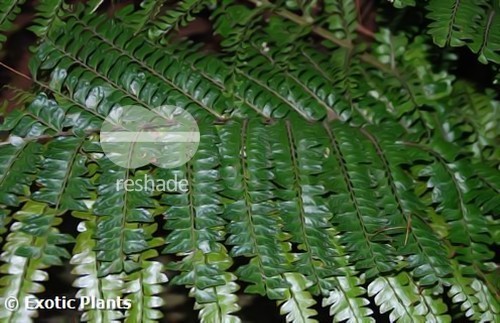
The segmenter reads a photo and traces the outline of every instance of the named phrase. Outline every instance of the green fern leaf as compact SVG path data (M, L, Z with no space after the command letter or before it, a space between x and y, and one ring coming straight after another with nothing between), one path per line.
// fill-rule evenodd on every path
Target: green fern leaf
M226 249L220 242L224 234L221 230L226 223L221 217L222 209L221 198L216 194L222 190L219 181L219 172L216 168L219 162L218 152L212 149L218 144L216 134L213 129L202 128L203 135L196 157L182 170L158 172L157 177L166 180L185 180L189 186L185 192L172 192L165 195L162 202L170 207L165 214L167 221L166 229L174 230L167 238L167 245L163 253L179 254L185 256L181 261L169 264L169 268L180 271L179 275L174 277L172 282L190 288L190 295L196 299L195 308L200 309L199 316L202 322L239 322L238 318L231 314L239 309L237 298L234 294L239 288L236 282L236 276L228 271L233 262Z
M4 33L10 31L14 28L13 22L18 15L21 11L21 5L23 5L26 0L3 0L0 4L0 49L2 49L3 45L7 38Z
M282 314L286 314L286 322L308 323L307 322L313 323L318 321L311 318L318 313L309 307L313 306L316 302L313 300L311 295L306 291L310 283L302 275L295 273L285 273L285 279L291 286L287 292L286 299L281 305L280 311Z
M0 146L0 198L0 204L8 206L18 206L23 199L30 195L29 188L35 178L41 158L40 154L43 148L40 144L31 142L26 142L21 138L13 135L10 139L15 145L10 144Z
M96 243L93 238L96 232L97 217L89 213L73 212L74 216L82 219L78 226L79 233L76 239L76 244L73 251L73 255L70 262L73 266L72 274L78 276L73 282L73 286L79 289L75 295L80 298L115 299L123 295L122 291L124 287L123 275L114 274L103 277L99 277L98 270L98 261L94 250ZM100 323L111 322L111 323L118 322L124 317L120 310L87 308L82 308L83 313L81 316L81 322L96 322Z
M9 297L15 297L19 302L20 309L13 312L2 306L0 310L0 318L7 321L22 322L33 322L32 318L36 315L37 311L27 307L26 299L36 299L35 295L44 291L44 286L40 283L49 279L48 274L43 270L51 266L63 264L63 259L70 258L70 254L61 245L73 242L73 238L67 234L61 234L55 227L60 224L61 219L57 217L55 210L47 208L44 204L33 202L27 202L22 209L13 215L14 222L11 226L11 231L3 248L1 259L4 264L0 267L0 271L5 275L0 282L0 297L4 304Z
M121 6L97 0L72 5L58 0L48 0L35 4L32 23L19 29L33 31L36 39L29 65L30 77L0 61L5 70L32 81L31 89L17 90L13 80L6 90L13 95L13 104L1 103L0 148L0 238L2 243L0 303L12 296L39 298L52 267L71 263L76 297L119 299L130 305L123 308L80 308L81 322L154 322L174 319L164 310L175 306L168 294L174 285L185 287L196 314L202 323L249 321L246 294L271 300L286 322L318 322L328 311L333 322L373 322L381 316L400 322L494 321L500 314L495 251L499 234L498 107L494 89L466 82L449 51L441 53L432 48L426 30L412 25L426 5L406 9L389 24L384 20L395 11L380 7L377 11L379 30L368 43L363 11L358 2L338 0L320 1L149 1ZM151 110L162 105L173 105L191 112L200 127L200 141L197 153L184 165L169 170L150 165L135 169L121 168L110 161L100 146L100 129L106 116L126 106L138 106ZM498 62L498 1L430 1L427 6L431 35L439 45L468 46L484 62ZM9 35L23 2L6 1L0 12L0 35ZM130 189L124 184L147 177L153 182L161 180L183 182L183 189ZM22 305L17 312L0 308L0 321L32 322L39 313ZM212 29L185 41L183 27L208 18ZM413 0L394 1L397 7L416 5ZM415 16L402 26L398 23L406 12ZM70 231L73 217L80 222L72 234L60 233ZM77 240L73 250L64 246Z
M500 46L498 27L499 22L498 13L500 9L498 1L494 0L466 1L448 0L444 1L430 0L428 7L429 11L428 18L434 21L429 26L429 32L432 36L435 43L442 47L446 45L457 46L468 45L473 52L479 54L479 60L485 64L489 61L500 63L500 58L499 54Z

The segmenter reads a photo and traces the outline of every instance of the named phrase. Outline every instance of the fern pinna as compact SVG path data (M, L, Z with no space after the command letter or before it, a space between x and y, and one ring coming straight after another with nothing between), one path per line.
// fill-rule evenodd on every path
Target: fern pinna
M498 322L500 315L498 273L495 250L499 240L500 180L499 170L499 104L493 76L484 77L480 86L456 73L456 55L476 58L494 75L498 71L500 40L499 3L495 0L467 1L389 1L402 10L394 11L389 2L378 5L379 25L375 32L366 27L364 8L374 11L372 1L325 0L321 1L145 0L139 3L84 2L0 0L0 47L8 58L16 32L26 29L37 37L30 47L29 73L2 62L4 76L31 80L30 88L17 89L14 82L4 87L11 99L2 104L0 155L0 228L1 238L0 321L25 323L66 316L85 322L134 322L179 321L169 314L174 286L186 286L194 314L202 322L276 322L272 309L251 315L263 298L275 303L285 322L444 322L459 321ZM171 169L148 166L130 170L114 165L103 152L99 141L101 123L113 110L130 104L152 109L164 104L184 108L197 119L201 136L197 153L185 165ZM51 289L62 280L66 285L65 298L119 299L124 307L88 305L64 312L28 306L24 300L46 300L59 295ZM188 183L186 191L129 191L114 184L147 176L156 179L183 179ZM426 17L429 28L416 27L403 20L414 12ZM186 37L186 28L199 21L208 28L202 36ZM18 23L23 14L35 11L31 24ZM455 51L449 47L467 45L473 53ZM59 278L54 266L67 270L64 278ZM197 320L185 312L182 321Z

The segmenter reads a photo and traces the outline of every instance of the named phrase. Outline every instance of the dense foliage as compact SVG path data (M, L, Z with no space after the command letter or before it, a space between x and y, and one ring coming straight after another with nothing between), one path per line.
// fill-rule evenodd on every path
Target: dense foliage
M9 312L3 305L7 297L39 296L50 282L48 268L71 265L76 296L122 297L133 301L130 310L86 309L80 313L82 322L154 322L163 317L166 285L185 285L202 322L240 322L241 295L253 293L274 301L287 322L317 322L319 311L326 310L332 321L367 322L386 319L403 322L497 321L500 314L498 272L494 250L500 240L499 104L492 80L485 79L479 90L475 84L452 74L457 55L450 47L467 46L494 74L500 60L500 8L498 0L435 0L425 1L401 0L380 4L377 33L361 32L359 1L342 0L234 1L184 0L177 2L145 0L139 4L114 6L99 0L70 4L60 0L38 0L32 25L28 27L36 36L29 65L30 76L1 63L10 73L33 79L31 90L15 89L16 108L4 114L0 147L0 225L1 241L0 322L29 322L40 313L23 307ZM163 104L179 106L194 114L201 129L201 142L195 157L182 167L168 170L149 166L130 171L112 164L100 150L98 128L112 109L132 103L151 109ZM146 175L159 179L184 178L190 183L186 193L115 190L115 182ZM0 0L0 48L4 48L25 0ZM184 40L177 32L197 19L209 19L212 30L208 36ZM427 27L407 24L400 17L418 12ZM60 229L74 217L78 223L70 231Z

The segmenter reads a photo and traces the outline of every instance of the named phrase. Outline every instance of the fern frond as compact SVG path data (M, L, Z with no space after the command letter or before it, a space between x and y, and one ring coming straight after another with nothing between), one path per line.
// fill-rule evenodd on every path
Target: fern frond
M123 293L128 295L125 297L130 300L131 308L126 311L126 315L125 322L156 322L163 317L162 313L157 309L163 305L163 299L158 296L162 290L162 285L169 280L164 272L164 266L159 262L149 260L157 256L156 250L148 250L140 255L140 260L141 270L133 273L126 278Z
M470 286L476 291L475 296L478 300L478 305L482 312L482 313L479 319L482 322L494 321L499 317L500 313L500 304L498 300L490 291L484 283L481 280L475 279Z
M73 238L67 234L61 234L55 227L63 221L57 217L56 211L41 203L29 202L24 205L22 209L13 215L14 222L11 227L0 257L4 264L0 267L0 271L5 275L0 282L1 287L0 292L1 301L5 302L8 297L15 297L19 302L20 309L12 312L3 306L0 310L0 318L5 321L18 322L32 322L32 318L37 315L37 311L27 307L26 298L36 298L35 294L41 293L45 289L40 282L48 280L48 275L44 269L56 265L63 265L63 259L70 259L70 254L61 245L73 242Z
M410 284L410 277L405 273L401 273L396 276L380 277L371 282L368 288L368 295L375 298L375 303L379 306L381 313L390 312L390 321L394 322L399 320L403 321L424 321L422 314L417 312L416 305L419 301L418 296L418 292L416 286Z
M88 179L83 177L87 174L87 169L85 165L87 159L81 152L82 147L85 143L85 139L76 137L60 137L50 142L44 154L46 156L43 161L36 183L40 187L38 191L34 192L30 197L34 200L47 203L52 205L63 214L66 210L83 211L87 211L87 207L83 200L90 198L89 191L92 187Z
M199 75L221 91L223 95L229 97L234 100L234 109L231 113L231 118L248 118L254 116L260 116L268 119L276 117L281 117L283 113L288 113L288 111L284 111L274 108L269 102L269 97L264 100L255 95L249 95L243 91L240 87L232 87L232 83L227 80L235 76L232 74L233 68L224 63L222 60L212 56L207 56L200 53L192 52L188 51L188 54L184 53L181 59L176 52L170 54L176 57L178 64L185 64L190 70Z
M9 131L11 135L15 135L21 137L34 137L49 133L50 134L61 132L63 128L65 119L65 112L55 101L48 98L46 94L42 93L32 99L25 109L19 108L10 113L0 126L0 130Z
M379 158L373 162L373 166L384 171L382 183L379 187L379 191L383 197L383 205L390 224L387 234L393 237L395 245L399 254L407 255L410 268L414 268L413 274L418 280L421 285L433 285L438 282L442 284L442 279L450 274L451 268L447 258L447 250L443 247L442 242L432 233L432 228L427 222L427 215L423 212L425 206L414 193L413 179L408 176L403 169L404 165L412 164L411 160L425 160L427 156L414 147L406 147L404 155L400 152L403 146L394 143L392 138L399 132L397 127L387 133L378 131L374 134L370 132L370 127L361 131L372 144ZM405 134L400 133L401 137Z
M498 148L498 130L500 126L500 102L494 99L494 91L487 91L483 93L473 88L470 84L463 82L456 82L454 86L454 91L450 99L450 106L455 106L458 110L451 110L443 111L442 117L435 126L446 140L459 143L463 148L472 153L479 159L496 160L500 157L500 151ZM453 123L454 127L450 127Z
M300 96L303 91L303 97L309 97L310 101L309 106L319 111L324 110L325 114L321 115L321 118L327 118L332 120L337 118L337 114L334 109L334 102L333 97L326 95L326 89L330 88L328 82L320 77L315 73L308 72L304 67L294 63L285 61L287 56L282 57L282 52L273 47L276 45L265 41L267 37L254 37L249 42L249 47L246 51L247 59L246 63L252 66L268 66L269 71L281 71L284 80L276 79L281 84L285 83L289 85L293 92Z
M271 183L268 181L272 175L268 160L271 156L271 147L264 127L255 121L241 122L232 122L219 131L221 142L219 148L222 168L221 173L224 185L223 196L234 201L225 207L224 217L229 221L227 228L229 235L225 244L232 246L230 255L234 257L243 256L251 258L249 263L239 267L236 273L238 278L251 284L244 291L267 296L271 299L284 300L288 285L282 275L288 262L287 258L289 247L285 242L285 237L281 229L281 219L272 213L274 209L268 198L273 195Z
M172 30L176 30L187 25L191 21L195 19L194 15L198 13L207 7L214 5L214 0L182 0L173 9L168 9L162 14L156 15L156 19L152 19L149 23L151 25L148 29L148 34L150 38L154 40L163 37Z
M489 3L487 11L481 26L482 37L474 38L474 42L470 46L473 52L477 53L479 61L485 64L489 61L500 64L500 34L498 31L500 28L500 3L497 1L493 1Z
M30 27L37 39L29 65L30 77L0 62L8 71L33 82L33 90L14 90L15 110L2 114L0 153L0 233L2 240L0 302L12 295L21 298L42 292L47 267L58 265L71 255L61 245L73 242L71 236L61 234L63 215L81 220L71 258L77 297L120 298L131 303L128 309L81 308L82 322L154 322L162 319L165 284L185 286L201 322L239 322L247 317L237 296L241 293L262 295L274 301L287 322L315 322L324 319L316 303L320 300L334 322L374 322L380 312L396 322L450 322L452 318L482 321L495 320L499 314L494 248L500 235L498 215L500 184L498 169L498 103L493 89L479 90L451 74L449 54L437 56L430 46L431 37L383 25L369 44L355 34L359 18L354 1L215 1L185 0L176 3L144 0L139 9L131 5L98 13L103 0L92 0L85 4L68 4L58 0L47 0L36 4L34 24ZM132 105L153 109L161 105L174 105L193 113L201 132L197 154L183 166L165 170L152 165L130 170L113 164L99 147L99 129L110 112ZM430 1L428 8L432 21L431 34L444 45L469 46L485 62L498 60L497 3L490 1ZM209 17L214 27L209 51L197 37L190 40L174 39L173 31L196 19ZM131 190L124 187L127 180L143 180L146 175L153 183L160 179L186 183L179 191ZM19 2L0 8L0 33L9 33ZM24 308L10 314L2 307L0 320L29 323L37 313ZM399 0L396 6L413 5L413 0ZM163 229L158 227L159 216L165 216Z
M224 39L221 44L226 52L230 54L226 59L233 69L245 64L246 50L248 47L247 41L252 37L254 32L260 28L259 23L261 20L262 8L258 8L253 10L243 5L235 4L230 1L225 1L214 13L211 18L214 22L214 33L224 37Z
M139 10L135 11L132 5L118 12L122 20L126 21L128 25L138 33L142 31L146 26L147 24L156 19L165 4L165 1L148 0L141 1Z
M132 37L132 31L115 25L111 29L110 22L99 16L92 19L72 16L66 23L75 33L79 33L88 43L96 46L86 46L84 51L81 46L67 48L72 37L54 35L43 45L37 66L31 64L34 68L32 73L37 74L38 69L45 69L48 63L43 61L48 59L60 69L78 75L80 82L74 84L70 82L72 75L51 75L57 78L57 82L66 87L84 103L94 103L91 109L101 113L108 113L110 108L106 103L121 95L124 104L137 104L151 108L157 105L174 103L178 106L185 108L195 116L202 116L212 115L220 119L231 113L227 100L221 95L220 90L211 85L202 75L193 73L180 84L176 81L178 76L186 70L189 66L178 65L176 60L157 51L152 55L156 48L143 41L138 41L127 45L126 40ZM83 86L83 80L87 80L90 84L101 85L88 94L89 98L82 97L78 89ZM97 47L100 52L109 51L120 55L117 63L112 54L97 58ZM124 66L136 66L136 73L132 74L130 69L125 71ZM132 50L141 47L141 52ZM97 66L108 66L99 70ZM109 36L109 30L113 30L113 34ZM138 57L129 53L134 52ZM163 91L156 91L159 87ZM104 100L105 96L111 99ZM123 36L117 38L119 34Z
M333 214L333 221L341 234L340 242L344 245L351 255L351 261L355 264L357 269L365 271L367 277L372 277L393 270L396 266L395 250L390 246L388 237L380 233L389 225L388 221L379 215L381 211L378 207L377 198L372 190L361 189L364 187L377 187L369 171L371 160L375 156L365 155L361 158L357 153L362 146L364 151L370 151L366 141L360 138L360 134L353 129L342 125L334 122L331 127L325 128L330 141L329 148L335 158L330 167L332 180L327 188L335 193L330 196L330 208Z
M204 286L200 284L200 288L197 286L190 288L190 296L195 297L196 301L194 308L199 310L199 318L201 322L221 322L238 323L242 321L233 313L240 310L238 303L238 297L234 294L239 290L239 286L236 282L236 276L232 273L218 273L210 267L219 268L224 271L231 263L230 257L225 254L220 253L201 257L199 262L193 259L193 264L199 267L195 273L195 279L203 275L205 271L208 274L217 274L217 285L211 287L203 288ZM207 267L206 263L210 264Z
M212 0L184 0L173 4L163 0L146 0L141 2L139 10L134 10L132 6L129 6L117 13L119 18L134 30L134 34L144 34L152 41L157 42L166 43L166 37L173 31L185 26L195 19L195 15L207 7L213 7L216 3Z
M8 206L18 206L22 200L24 201L26 197L30 195L29 187L32 183L38 170L39 163L41 162L41 155L43 148L40 144L31 142L23 142L21 138L21 143L5 145L0 146L0 204ZM13 137L10 142L17 141L17 137Z
M10 31L14 28L13 22L18 15L21 11L21 6L24 4L25 0L2 0L0 3L0 49L2 49L2 44L8 39L4 33Z
M420 173L421 176L428 177L428 187L432 188L432 198L433 202L438 204L437 211L441 213L446 220L449 227L449 233L448 238L452 244L459 246L457 258L466 263L483 268L484 262L490 260L493 255L486 246L492 242L485 218L479 214L481 214L478 208L472 203L476 196L476 192L473 178L467 175L471 173L470 165L463 160L455 160L457 152L452 150L450 146L445 144L440 147L445 155L429 150L435 159L435 163L423 169Z
M316 303L310 294L307 290L311 284L305 277L297 273L285 273L284 276L286 281L290 286L286 293L286 300L282 302L280 312L286 316L286 322L307 323L316 323L319 322L311 317L317 314L317 312L309 307L313 306Z
M337 233L332 239L335 245L335 249L339 255L337 259L338 264L343 273L341 277L335 277L335 287L328 295L323 298L322 303L323 307L329 306L329 313L334 322L374 322L374 319L370 317L373 312L368 306L370 302L366 297L366 289L362 286L364 283L363 278L358 277L352 266L349 263L347 253L344 248L340 245Z
M367 299L361 296L366 295L366 290L361 286L362 282L358 277L348 275L345 277L341 277L337 278L337 286L323 301L322 305L331 307L329 313L333 318L333 322L341 322L345 321L349 323L356 322L375 322L375 320L369 316L374 312L366 306L370 304L370 303Z
M122 296L122 291L124 287L123 275L117 274L109 275L105 277L100 277L98 272L99 268L99 263L94 250L96 247L96 240L92 238L96 235L97 217L89 213L78 212L74 212L73 216L82 219L78 226L78 234L70 263L74 266L71 274L78 276L73 282L73 286L78 288L76 296L82 298L88 297L98 299L115 299ZM82 308L81 322L112 323L119 322L123 317L123 313L117 310L109 309Z
M428 7L429 11L428 18L434 21L429 26L430 30L429 33L433 36L434 42L440 46L452 45L450 46L461 46L474 39L474 33L480 30L481 21L485 16L488 0L472 1L460 1L456 0L436 1L429 1Z
M157 173L158 178L184 180L188 182L187 192L173 192L165 194L162 202L170 207L165 215L167 221L166 229L173 231L167 237L167 245L163 253L184 255L182 261L170 263L168 267L181 273L172 279L172 282L190 288L190 295L196 299L195 308L200 309L199 317L202 322L239 322L238 318L231 314L239 309L237 298L234 294L239 288L236 282L236 276L228 271L233 262L226 249L221 243L224 236L222 229L226 223L222 218L223 207L218 193L222 190L219 172L216 168L219 163L218 152L212 148L219 144L215 129L209 129L202 126L202 139L196 155L187 165L185 169L172 171L161 171Z
M380 308L381 313L390 312L389 316L391 322L399 321L404 322L408 321L429 322L451 322L451 317L445 314L447 310L445 303L441 299L429 294L428 290L421 292L419 287L408 274L403 272L395 276L376 278L368 287L368 294L375 297L375 302Z
M425 112L417 108L424 106L436 106L440 100L447 98L451 95L454 76L444 72L435 72L427 56L427 46L424 37L418 36L411 42L403 35L395 35L387 29L383 29L375 35L378 42L374 48L377 58L390 68L386 71L377 71L373 73L364 73L371 87L368 91L375 99L382 101L388 101L387 112L399 119L401 124L414 133L417 141L424 137L430 138L434 124L429 125L428 117Z
M427 185L431 190L432 194L431 198L432 202L437 204L436 211L442 215L446 222L446 239L451 243L448 247L456 253L455 257L460 264L454 266L453 274L456 280L460 282L460 276L476 274L487 282L493 293L498 294L497 288L487 280L485 273L492 271L491 265L487 262L494 256L488 247L493 243L492 239L495 235L495 228L490 228L485 217L480 215L485 201L482 196L485 190L484 186L478 185L478 178L474 177L470 165L466 160L458 158L458 149L446 144L435 142L434 146L439 151L434 151L424 147L431 155L435 162L421 169L420 175L427 179ZM459 289L464 290L469 287L465 285ZM464 272L459 273L456 268Z
M486 288L483 282L461 275L464 270L464 266L460 266L457 262L453 262L453 277L449 279L450 288L448 294L451 298L453 303L460 303L460 308L467 318L478 321L485 322L491 317L497 317L496 313L498 313L499 305L498 299L491 295L489 289ZM484 300L487 300L485 304Z
M36 34L39 39L45 39L51 28L62 28L64 24L60 17L63 10L69 7L63 0L46 0L40 1L36 8L36 17L33 21L34 25L28 29Z
M323 171L324 148L318 145L317 132L300 130L300 124L287 122L272 130L270 136L276 138L271 147L274 164L273 177L276 184L279 188L276 192L279 199L278 206L283 223L283 229L291 234L291 242L296 244L300 252L293 254L296 258L294 265L297 271L305 276L309 286L309 290L315 295L319 294L326 295L334 288L335 283L334 276L338 274L335 251L336 247L332 242L332 238L329 234L331 214L326 201L322 200L320 196L325 189L316 178L321 176Z
M500 194L500 174L497 169L495 169L483 164L474 164L474 172L482 186L479 188L480 192L475 199L476 205L480 210L486 214L495 214L496 210L498 210L500 206L500 200L498 197ZM497 239L493 239L494 241L498 241Z
M240 82L239 87L240 91L246 91L247 95L263 96L268 99L271 106L275 106L277 111L293 111L302 117L307 120L320 120L324 119L327 113L331 108L323 102L307 87L300 83L293 84L283 75L277 69L269 69L266 65L262 65L261 57L257 56L248 59L247 66L236 70ZM282 114L287 112L273 112L275 113Z
M357 18L356 6L354 1L344 0L327 0L324 2L325 8L325 12L327 27L338 39L345 39L351 41L356 38Z
M140 191L136 190L130 191L125 189L125 185L119 185L119 183L126 183L128 179L144 178L144 172L130 173L128 169L117 166L107 159L101 159L99 165L103 170L99 178L99 185L97 191L97 197L92 209L93 213L98 216L95 238L98 242L96 246L97 256L100 265L99 270L99 277L124 272L129 274L141 268L141 264L137 261L137 256L148 250L162 243L157 239L152 236L158 225L154 224L155 208L158 202L151 198L152 191L146 190Z
M435 43L442 47L447 45L456 46L468 45L473 52L479 54L479 60L485 64L489 61L500 63L500 37L499 28L500 20L499 16L500 8L498 1L494 0L465 1L451 0L431 0L427 8L429 9L428 17L433 21L429 26L429 32L432 36Z

